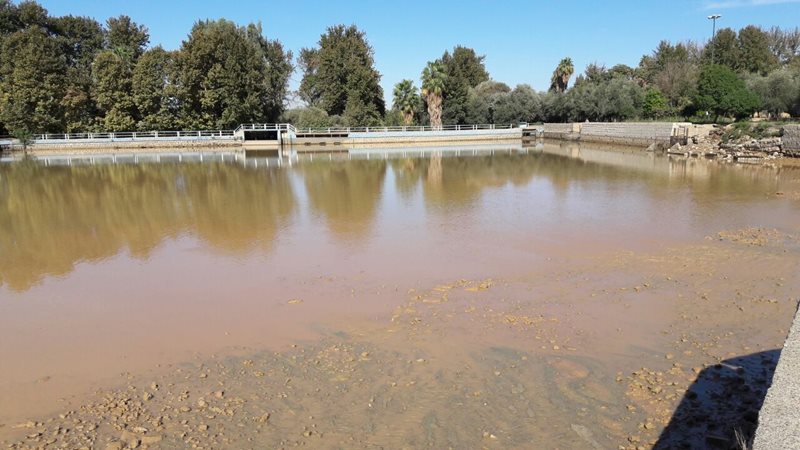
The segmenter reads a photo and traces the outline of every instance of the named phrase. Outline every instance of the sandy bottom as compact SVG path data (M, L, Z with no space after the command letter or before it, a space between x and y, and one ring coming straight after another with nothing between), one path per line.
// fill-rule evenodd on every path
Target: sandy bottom
M750 436L797 303L800 242L797 235L766 229L727 230L697 243L645 253L620 253L612 256L566 258L512 279L451 280L427 289L396 293L395 309L372 321L320 323L324 337L295 343L274 351L236 351L125 375L92 393L65 399L62 413L0 425L3 448L121 449L126 448L555 448L621 449L658 448L737 448L737 435ZM286 306L301 309L312 306L297 297Z

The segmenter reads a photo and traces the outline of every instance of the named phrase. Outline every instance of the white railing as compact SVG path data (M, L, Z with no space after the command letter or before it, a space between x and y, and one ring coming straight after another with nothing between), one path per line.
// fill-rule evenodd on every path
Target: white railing
M295 133L304 134L338 134L361 133L415 132L459 131L494 130L498 130L519 128L520 126L513 124L474 124L472 125L447 125L435 127L431 126L386 126L364 127L335 127L297 128Z
M501 130L507 130L524 127L528 124L488 124L429 126L388 126L366 127L329 127L307 128L298 129L294 125L286 123L250 123L242 124L234 130L192 130L170 131L129 131L70 133L52 133L33 135L34 143L40 144L122 141L135 141L162 140L166 141L221 140L233 140L242 138L243 131L268 131L289 132L292 137L297 134L334 135L357 133L421 132L460 131Z
M195 130L193 131L133 131L111 132L81 133L50 133L34 135L33 139L35 143L57 143L89 141L134 141L157 140L230 140L234 139L234 130Z
M251 123L247 124L242 124L234 130L234 133L237 133L241 131L288 131L293 133L296 132L296 128L292 124L284 123Z

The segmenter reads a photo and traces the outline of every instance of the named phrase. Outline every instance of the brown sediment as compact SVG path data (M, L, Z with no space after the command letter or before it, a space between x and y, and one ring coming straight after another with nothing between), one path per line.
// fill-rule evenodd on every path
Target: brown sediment
M204 358L175 366L121 377L118 389L102 389L56 416L32 418L0 428L14 448L34 448L49 442L52 446L101 448L260 447L368 448L375 445L395 448L429 446L512 448L538 445L546 448L653 447L692 384L726 359L779 347L796 301L798 252L776 252L737 241L711 240L706 243L676 247L659 252L571 260L570 264L509 279L459 280L405 293L407 299L384 321L339 326L322 339L296 344L282 351ZM724 397L728 411L749 408L742 416L752 418L759 390L767 388L754 377L746 395ZM732 430L703 429L697 433L727 440ZM742 384L730 376L723 382L737 389ZM704 417L698 426L715 423L714 417Z
M4 361L0 388L0 441L18 447L115 448L254 447L389 448L638 448L696 439L730 443L730 423L746 430L765 380L758 367L767 369L788 328L799 290L797 206L787 195L797 183L791 172L772 168L738 168L659 158L631 158L578 146L579 158L566 156L570 149L547 147L541 155L320 163L260 171L222 165L44 168L21 166L0 172L0 355ZM735 416L688 413L700 379L700 400L740 414Z

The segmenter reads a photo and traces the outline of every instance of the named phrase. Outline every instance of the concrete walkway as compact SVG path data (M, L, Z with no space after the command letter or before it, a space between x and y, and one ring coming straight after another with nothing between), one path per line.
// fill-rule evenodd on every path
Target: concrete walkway
M759 415L759 422L752 450L795 450L800 449L800 310L798 310L778 362L771 386L768 391Z

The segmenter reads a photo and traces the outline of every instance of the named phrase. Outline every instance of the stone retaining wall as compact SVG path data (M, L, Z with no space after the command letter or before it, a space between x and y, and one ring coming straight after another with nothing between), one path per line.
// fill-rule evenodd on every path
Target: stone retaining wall
M800 309L797 314L781 353L772 381L759 415L758 426L752 450L793 450L800 449Z
M787 125L783 127L782 142L782 149L783 153L789 156L800 157L800 125Z
M589 122L582 124L580 134L581 140L586 141L608 142L637 145L648 145L654 142L658 142L669 144L674 130L680 126L688 127L692 124L686 123L658 122Z
M544 138L550 138L563 139L631 145L649 145L655 142L670 144L671 138L678 127L685 127L688 131L691 127L691 123L655 122L589 122L577 123L544 123Z

